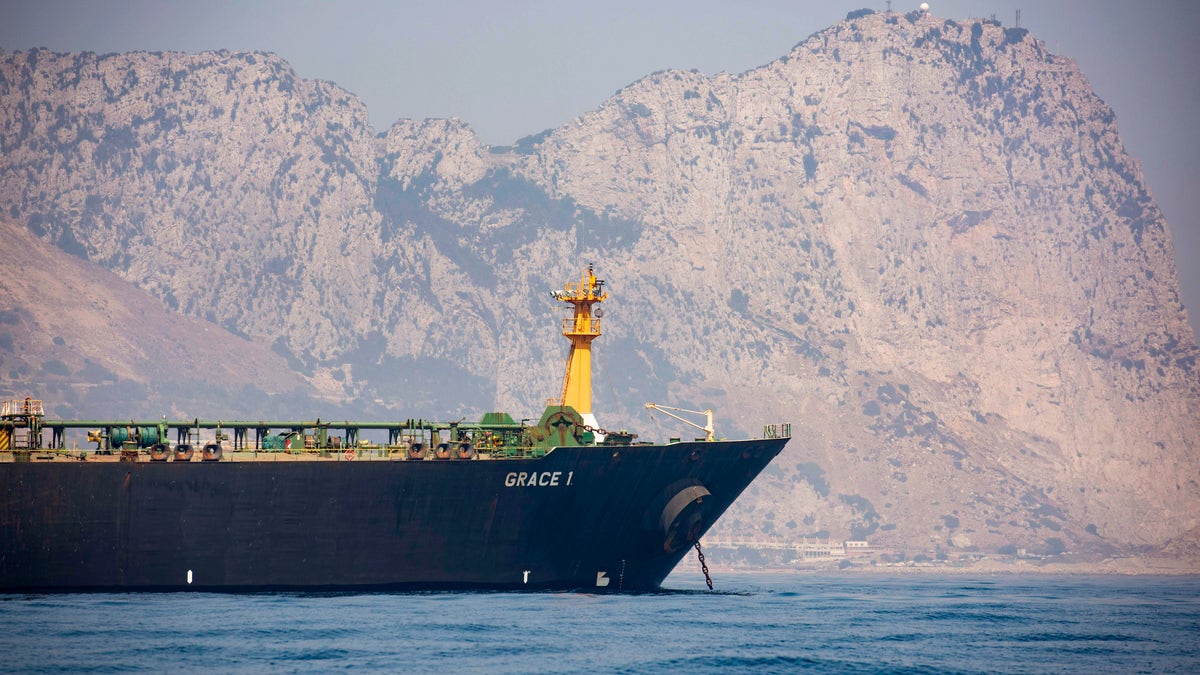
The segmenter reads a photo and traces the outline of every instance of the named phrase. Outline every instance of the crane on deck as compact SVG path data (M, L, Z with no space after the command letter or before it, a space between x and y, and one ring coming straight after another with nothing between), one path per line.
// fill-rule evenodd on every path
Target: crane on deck
M658 411L697 429L706 432L706 441L714 441L715 437L712 408L701 411L691 410L651 403L646 403L645 408ZM704 426L673 413L672 411L704 416L706 421Z

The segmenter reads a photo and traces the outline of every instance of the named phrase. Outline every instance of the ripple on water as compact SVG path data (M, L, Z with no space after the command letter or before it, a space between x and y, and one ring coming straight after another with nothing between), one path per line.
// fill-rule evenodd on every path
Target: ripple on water
M900 577L721 574L717 594L698 587L689 574L684 587L659 593L616 595L559 593L175 594L0 595L0 670L24 672L167 671L218 670L234 672L359 670L513 673L564 672L694 672L937 673L1013 671L1034 672L1200 672L1200 578L1140 579L1135 589L1122 580L1070 577L908 578Z

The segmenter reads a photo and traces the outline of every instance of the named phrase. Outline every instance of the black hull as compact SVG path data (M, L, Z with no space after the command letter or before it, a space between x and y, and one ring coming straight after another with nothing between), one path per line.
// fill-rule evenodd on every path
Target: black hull
M519 460L322 462L318 461L118 462L0 463L0 591L121 590L208 591L422 589L450 588L654 590L709 527L783 447L787 438L621 447L561 447L541 459Z

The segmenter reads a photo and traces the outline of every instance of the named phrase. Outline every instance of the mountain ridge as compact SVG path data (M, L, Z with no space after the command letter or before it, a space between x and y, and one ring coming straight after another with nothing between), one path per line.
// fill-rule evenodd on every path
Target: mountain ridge
M1 206L35 234L100 262L173 307L265 344L330 396L442 416L497 408L532 409L561 376L561 352L545 290L573 277L581 260L595 260L614 292L597 363L597 403L624 425L645 400L724 410L725 428L751 434L763 422L791 419L797 438L722 524L725 529L788 542L815 535L866 537L898 550L969 554L1012 547L1108 554L1194 539L1200 514L1196 453L1200 400L1195 343L1179 296L1169 235L1135 162L1123 150L1113 117L1071 60L1051 54L1027 32L989 21L878 13L845 20L802 41L784 57L737 75L662 70L631 84L577 120L502 148L486 147L461 120L402 120L375 134L359 101L334 85L301 80L277 57L261 54L113 55L0 54ZM161 252L189 264L163 270Z

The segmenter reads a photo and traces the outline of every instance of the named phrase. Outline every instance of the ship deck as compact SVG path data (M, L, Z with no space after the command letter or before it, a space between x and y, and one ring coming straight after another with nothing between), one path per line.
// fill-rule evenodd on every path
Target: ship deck
M25 462L86 462L90 463L137 462L159 463L262 462L294 463L299 462L392 462L396 461L423 462L503 461L510 460L533 459L546 456L553 451L506 454L502 456L489 453L478 453L469 459L452 456L438 458L432 452L423 458L408 457L405 446L381 447L366 447L312 451L240 450L223 449L218 459L204 459L198 450L189 459L177 458L173 454L163 459L153 459L149 451L114 451L110 452L80 449L39 449L11 452L0 452L0 463ZM634 449L651 444L636 444L628 447ZM591 447L602 449L609 446L596 445Z

